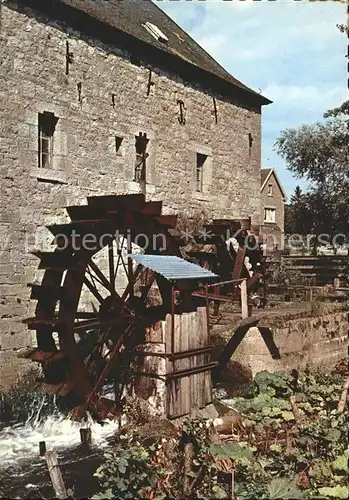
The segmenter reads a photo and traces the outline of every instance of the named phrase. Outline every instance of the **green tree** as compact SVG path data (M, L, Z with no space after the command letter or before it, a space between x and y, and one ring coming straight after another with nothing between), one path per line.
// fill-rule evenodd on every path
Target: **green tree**
M285 208L285 232L288 234L294 234L307 235L311 229L312 223L310 218L311 214L308 205L308 198L306 194L302 192L301 188L297 186L294 192L291 196L289 204Z
M288 169L300 178L305 178L311 186L307 192L302 195L299 190L294 196L294 204L300 208L304 202L303 210L293 211L292 217L297 219L292 224L318 236L322 233L327 233L332 239L335 235L342 234L347 235L349 212L348 208L349 192L349 154L348 150L349 138L348 120L349 110L349 101L345 101L340 107L327 111L324 115L324 122L301 126L296 129L287 129L282 131L275 144L276 151L281 155L286 162ZM301 213L306 213L306 228L303 225L304 218ZM315 249L317 240L315 239Z

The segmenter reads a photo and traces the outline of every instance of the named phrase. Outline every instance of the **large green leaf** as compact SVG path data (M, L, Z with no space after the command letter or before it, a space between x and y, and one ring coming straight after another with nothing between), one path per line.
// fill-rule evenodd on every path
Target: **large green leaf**
M272 480L268 487L268 500L290 500L303 499L304 497L303 492L296 486L294 482L290 482L288 479L282 478L277 478Z
M332 468L336 471L342 471L346 472L348 470L348 466L349 452L345 452L344 454L336 458L332 463Z
M347 487L338 485L334 487L327 487L319 488L319 492L320 494L325 496L325 497L341 499L347 499L349 495L349 492Z
M209 447L209 450L211 454L220 459L230 459L236 461L241 459L245 459L252 460L253 456L251 449L245 448L241 446L237 443L231 444L214 444Z
M281 414L281 415L283 419L284 420L288 422L289 421L290 421L294 420L294 416L292 412L290 411L283 411Z
M115 498L115 496L112 491L112 489L109 489L97 494L96 494L92 496L92 500L110 500Z

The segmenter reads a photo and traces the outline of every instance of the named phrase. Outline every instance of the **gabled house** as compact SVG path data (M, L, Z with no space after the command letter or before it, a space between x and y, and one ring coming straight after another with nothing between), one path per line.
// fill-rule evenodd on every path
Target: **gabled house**
M286 194L274 168L269 169L261 169L261 186L260 190L261 194L261 233L264 237L265 244L268 251L277 249L282 250L284 247L284 228L285 208Z

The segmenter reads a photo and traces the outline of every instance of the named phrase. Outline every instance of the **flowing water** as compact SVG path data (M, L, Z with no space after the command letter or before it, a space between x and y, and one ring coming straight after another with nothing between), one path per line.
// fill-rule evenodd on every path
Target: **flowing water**
M34 394L31 399L27 397L22 400L19 408L14 408L12 415L18 419L0 423L0 498L53 498L53 492L44 458L39 457L39 442L45 440L47 451L57 450L59 462L67 488L71 489L75 498L81 498L89 496L95 492L98 487L93 474L100 462L106 448L111 444L119 426L116 421L95 422L90 418L84 422L72 421L60 408L53 397L49 400L47 395ZM80 427L90 427L93 441L91 448L87 450L80 443ZM20 413L21 420L17 417Z

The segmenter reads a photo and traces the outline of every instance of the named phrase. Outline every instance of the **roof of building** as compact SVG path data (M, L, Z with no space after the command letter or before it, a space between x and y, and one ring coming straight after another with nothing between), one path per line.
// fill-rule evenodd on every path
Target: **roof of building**
M261 169L261 192L262 192L271 176L273 174L282 194L284 198L286 198L286 194L282 185L279 179L275 170L276 169L271 168L269 169Z
M218 77L223 80L253 95L262 105L272 103L268 99L246 86L230 74L220 65L197 43L168 16L150 0L60 0L61 2L81 11L94 18L161 50L166 52ZM164 41L159 40L151 34L151 30L147 30L144 26L146 22L151 23L161 30L168 39Z
M261 185L263 190L264 185L266 181L270 176L271 173L273 169L271 168L269 169L261 169Z
M212 272L197 265L175 256L153 255L135 254L131 254L128 256L138 263L161 275L169 280L180 280L189 279L208 280L219 277Z

